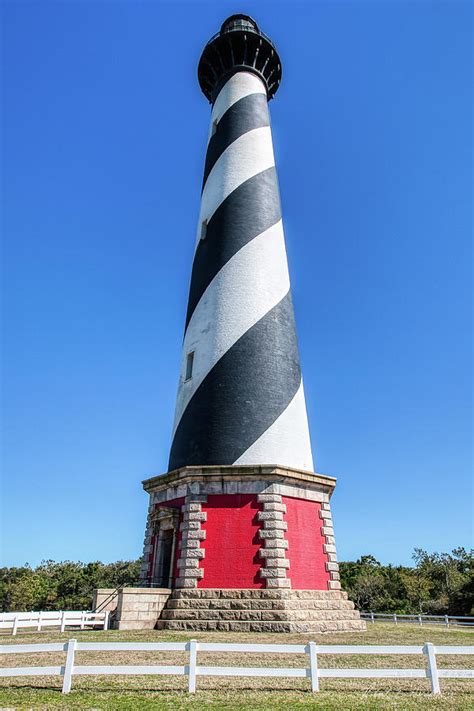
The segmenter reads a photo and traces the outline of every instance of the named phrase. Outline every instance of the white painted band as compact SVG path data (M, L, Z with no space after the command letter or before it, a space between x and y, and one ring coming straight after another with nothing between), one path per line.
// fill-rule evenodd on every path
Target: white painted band
M211 369L233 344L282 299L288 293L290 286L282 222L280 221L242 247L221 269L208 286L192 315L184 339L173 435L184 411L192 396ZM185 380L187 354L194 351L192 379Z
M314 471L303 383L302 381L299 389L286 409L280 416L233 464L239 465L252 464L259 465L277 461L281 465L309 471Z
M247 96L253 94L266 94L265 86L262 80L254 74L246 72L238 72L232 76L222 88L217 97L212 110L209 134L209 139L213 131L213 124L218 123L224 114L234 103Z
M201 239L201 227L204 220L209 220L220 205L234 190L247 180L274 165L274 157L271 132L269 125L249 131L238 138L224 150L210 172L202 194L199 220L197 230L196 247Z

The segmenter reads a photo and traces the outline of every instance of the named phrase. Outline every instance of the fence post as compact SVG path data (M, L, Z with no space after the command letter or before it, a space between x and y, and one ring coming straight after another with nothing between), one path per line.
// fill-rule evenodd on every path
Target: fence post
M42 623L41 625L42 619L42 612L40 611L38 615L38 625L37 630L38 632L41 631L42 627Z
M419 625L422 626L422 618L421 614L418 615Z
M18 620L19 616L17 615L15 615L13 622L12 636L17 634L18 623Z
M83 630L84 630L84 621L85 615L83 610L81 613L80 625L80 629Z
M397 616L398 615L394 614L394 623L397 624Z
M449 619L448 615L445 615L445 624L448 628L449 626Z
M371 621L374 625L375 621L374 614L375 613L371 612Z
M197 650L197 640L192 639L189 644L189 655L188 678L188 690L190 694L194 694L196 690L196 672Z
M103 629L106 630L108 629L109 619L110 611L106 610L104 614L104 624Z
M308 645L308 652L309 656L310 666L311 688L312 692L319 692L319 677L318 670L317 647L316 643L311 641Z
M65 618L66 614L65 611L62 611L61 616L61 623L60 632L64 632L65 631L66 617Z
M64 670L62 693L66 694L70 692L72 683L72 676L74 668L74 662L75 654L77 643L77 639L70 639L66 644L66 648L67 652Z
M437 663L434 645L430 642L425 643L423 653L426 655L428 664L428 672L431 684L431 690L432 694L440 694L440 689L438 672Z

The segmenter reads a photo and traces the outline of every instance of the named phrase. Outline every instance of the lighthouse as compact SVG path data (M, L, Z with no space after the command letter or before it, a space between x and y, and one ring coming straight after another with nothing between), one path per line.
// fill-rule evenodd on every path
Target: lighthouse
M198 67L198 81L211 109L200 201L192 265L168 471L142 483L150 497L141 574L142 581L167 599L157 615L156 626L168 629L259 631L311 631L361 629L361 620L340 585L330 501L336 479L315 472L308 423L288 267L268 103L275 96L281 81L281 62L275 47L251 17L233 14L205 46Z
M219 35L206 46L199 65L198 76L203 93L213 103L204 171L200 210L186 319L173 439L169 464L170 471L188 465L266 465L273 463L312 472L313 463L295 326L268 104L278 87L281 74L280 60L272 44L259 31L255 23L245 16L234 16L225 22Z

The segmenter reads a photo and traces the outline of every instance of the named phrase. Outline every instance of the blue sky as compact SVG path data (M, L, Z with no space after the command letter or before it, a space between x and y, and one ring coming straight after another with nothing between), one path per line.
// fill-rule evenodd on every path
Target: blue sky
M276 44L283 63L283 82L270 106L308 408L317 471L338 477L333 507L340 559L371 553L384 562L408 563L414 546L436 551L471 543L472 490L471 475L471 196L472 136L471 7L469 2L175 2L129 2L3 2L3 87L4 307L2 552L4 564L38 563L42 559L118 560L140 556L147 503L140 481L166 470L210 107L197 86L196 69L202 46L231 12L249 12Z

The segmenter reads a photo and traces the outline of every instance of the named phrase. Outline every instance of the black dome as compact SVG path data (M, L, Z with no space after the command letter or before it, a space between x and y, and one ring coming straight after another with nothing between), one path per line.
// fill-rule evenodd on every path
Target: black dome
M281 63L277 52L272 42L259 28L256 22L249 15L237 14L231 16L224 21L219 32L211 38L205 47L201 56L198 68L198 78L201 89L210 102L214 101L221 87L231 75L239 71L245 71L253 73L260 77L266 86L268 100L272 99L278 88L281 80Z

